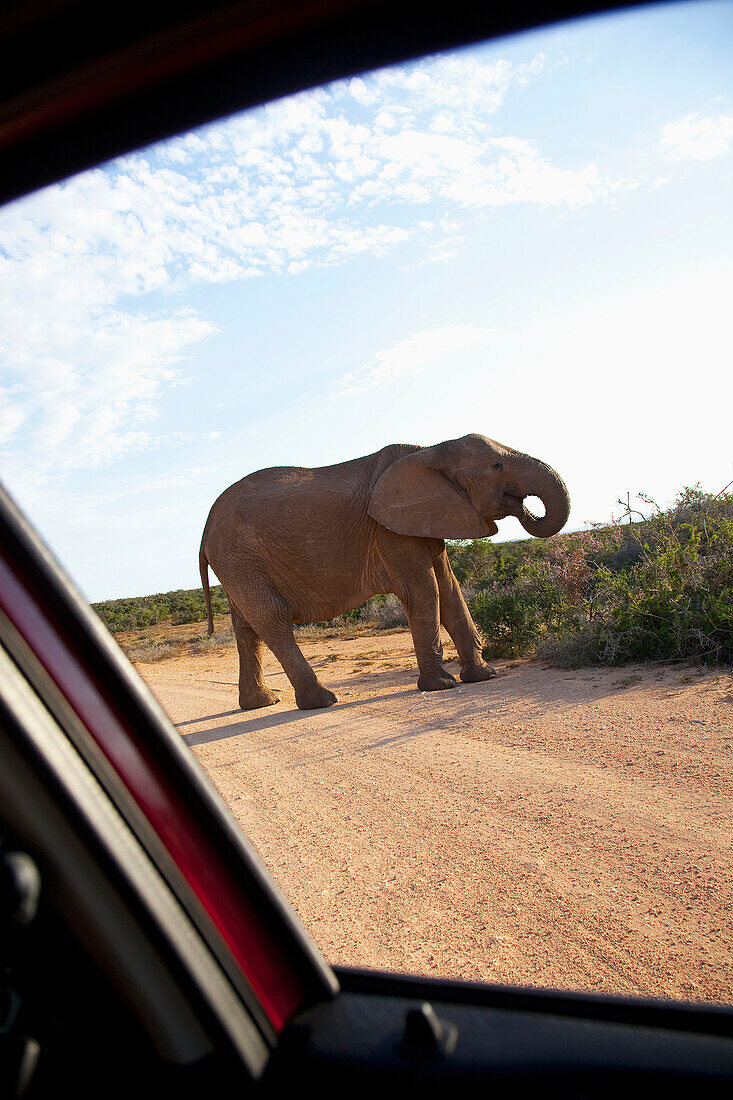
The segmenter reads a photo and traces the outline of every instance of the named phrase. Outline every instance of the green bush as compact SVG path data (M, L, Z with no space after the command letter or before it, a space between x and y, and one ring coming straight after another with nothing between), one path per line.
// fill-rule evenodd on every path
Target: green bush
M161 623L172 623L177 625L206 620L206 612L202 589L176 591L144 597L118 599L92 604L94 609L111 633L127 632L146 628ZM217 617L229 613L228 601L221 585L211 587L212 611Z
M567 657L572 657L574 649L587 659L617 663L630 660L683 658L733 664L733 497L723 494L713 497L696 488L683 490L674 507L665 513L658 509L639 531L640 555L637 563L615 573L605 566L599 574L600 613L567 650Z
M484 658L513 657L525 655L534 648L546 616L540 591L528 576L523 576L511 585L498 584L477 594L470 602L470 610L486 641L483 651Z
M528 557L542 556L544 549L543 543L530 539L496 545L485 539L447 542L447 553L453 571L461 587L471 592L482 588L499 577L506 582L514 579L520 566Z
M520 559L511 579L499 575L469 600L470 609L486 640L486 657L513 657L537 652L559 664L620 663L633 660L686 659L733 663L733 496L724 492L713 497L697 487L684 489L671 509L662 512L655 504L650 519L552 539L549 552ZM630 521L634 514L627 505L625 519Z

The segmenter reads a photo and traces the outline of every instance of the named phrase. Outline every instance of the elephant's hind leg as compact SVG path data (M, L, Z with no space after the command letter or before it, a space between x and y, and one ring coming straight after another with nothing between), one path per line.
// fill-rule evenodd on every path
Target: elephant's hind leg
M242 710L262 708L280 702L280 696L268 688L264 680L262 665L262 640L249 624L236 610L232 604L232 624L236 638L239 656L239 705Z
M260 580L257 603L253 600L251 591L242 601L241 605L247 618L247 624L255 638L264 642L280 662L294 689L297 706L305 710L326 708L338 702L338 697L318 681L317 677L301 652L295 641L290 613L282 597L264 582ZM264 685L260 662L255 697L263 690L273 696ZM242 682L242 651L240 647L240 693ZM259 662L259 654L255 651L255 657ZM264 703L255 703L256 706L268 705ZM252 661L247 653L247 661ZM247 669L253 666L249 663Z
M321 684L296 643L291 622L281 620L267 623L261 627L261 635L268 646L282 665L295 691L296 703L299 709L309 710L326 708L338 702L336 694Z

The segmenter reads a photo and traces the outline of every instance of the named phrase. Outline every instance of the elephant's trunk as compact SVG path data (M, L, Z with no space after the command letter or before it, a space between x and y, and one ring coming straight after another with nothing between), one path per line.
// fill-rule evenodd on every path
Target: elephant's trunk
M568 491L562 479L550 466L536 459L525 456L517 471L517 480L519 491L516 496L510 491L510 498L515 505L511 510L528 533L534 537L547 538L559 532L567 521L570 509L570 503ZM535 515L526 507L523 497L534 496L539 498L545 506L545 515L541 517Z

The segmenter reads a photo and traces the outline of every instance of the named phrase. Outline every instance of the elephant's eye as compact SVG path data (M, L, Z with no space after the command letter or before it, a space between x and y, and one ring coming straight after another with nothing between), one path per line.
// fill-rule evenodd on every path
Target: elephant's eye
M498 460L494 462L493 467L494 470L499 471L503 470L503 463L499 460Z

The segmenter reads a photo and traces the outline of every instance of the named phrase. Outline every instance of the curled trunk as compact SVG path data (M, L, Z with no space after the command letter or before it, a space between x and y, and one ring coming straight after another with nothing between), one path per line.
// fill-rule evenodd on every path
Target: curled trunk
M520 488L517 501L517 507L511 509L529 535L542 538L550 537L559 532L568 520L570 503L568 491L562 479L549 465L527 456L521 464L518 480ZM539 498L545 506L545 516L537 516L525 506L523 497L534 496Z

